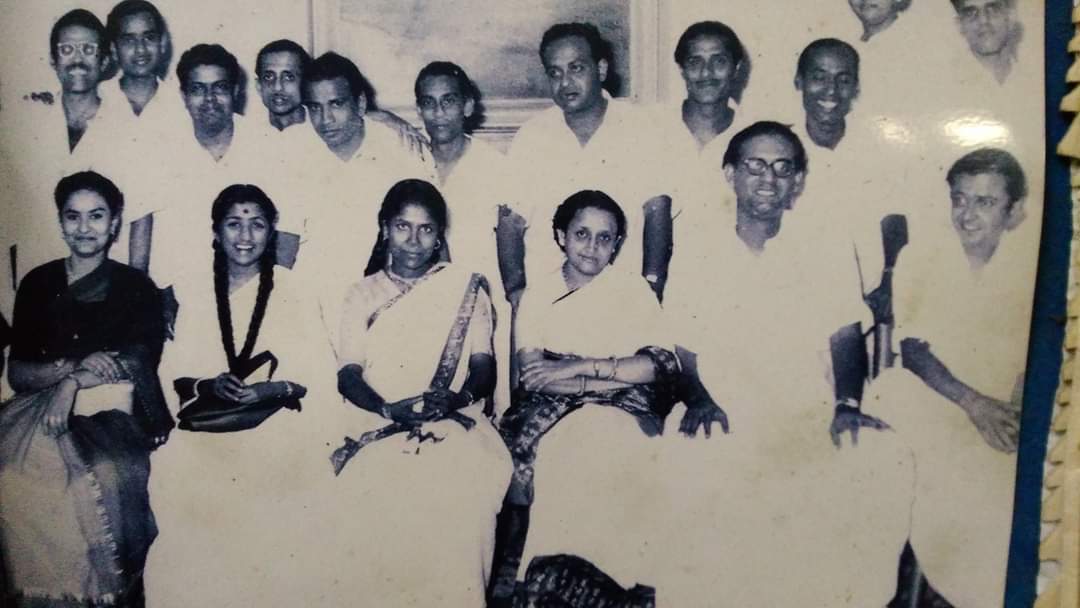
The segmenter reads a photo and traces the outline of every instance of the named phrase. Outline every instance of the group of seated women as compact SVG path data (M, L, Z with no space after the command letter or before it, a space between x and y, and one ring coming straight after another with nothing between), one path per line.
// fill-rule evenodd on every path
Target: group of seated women
M504 504L530 505L535 494L566 501L585 500L545 486L538 442L560 419L590 403L609 407L583 409L570 432L579 437L603 433L603 459L581 463L582 481L634 492L635 466L648 466L649 452L639 440L658 435L675 398L679 362L660 334L660 305L645 280L611 266L625 234L626 219L618 204L601 191L579 191L557 208L552 228L566 261L529 285L516 324L518 387L514 405L496 426L487 406L497 380L492 336L496 320L486 277L447 261L448 211L439 190L425 180L402 180L387 192L378 215L379 240L345 300L336 362L315 295L290 270L275 264L276 206L256 185L232 185L211 205L213 264L172 286L179 306L170 344L162 295L146 274L109 260L108 253L122 223L123 195L108 179L91 171L64 177L55 190L55 205L70 255L32 270L18 287L9 371L15 396L0 409L0 529L8 595L19 605L118 605L189 606L337 604L344 597L387 598L388 605L484 605L494 551L497 515ZM615 492L595 508L594 533L612 541L638 539L602 514L627 497ZM541 510L532 535L541 551L560 525L544 518ZM611 556L575 552L605 568ZM584 543L617 552L619 543ZM619 299L620 315L609 314L613 295Z

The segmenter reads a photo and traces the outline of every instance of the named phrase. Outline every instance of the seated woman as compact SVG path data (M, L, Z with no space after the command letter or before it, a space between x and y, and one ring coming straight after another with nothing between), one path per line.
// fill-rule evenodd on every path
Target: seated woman
M507 502L519 507L533 503L533 469L535 461L535 502L532 506L523 564L535 555L568 553L587 559L625 587L649 577L647 561L637 561L650 541L648 522L625 510L627 504L640 504L654 487L651 462L657 444L650 439L663 431L664 418L671 408L679 364L665 343L660 307L648 284L640 277L608 267L617 256L625 234L626 221L623 212L611 198L599 191L581 191L567 199L557 209L553 220L554 238L565 254L565 261L547 274L529 278L515 326L521 373L519 390L500 427L514 457L515 475Z
M61 179L54 192L63 237L71 254L33 269L21 281L16 297L9 378L16 395L0 407L0 542L6 587L4 606L133 605L140 602L145 555L157 532L147 494L151 450L164 441L172 425L156 373L164 339L163 319L157 289L144 274L108 259L107 254L121 224L124 197L110 180L94 172L82 172Z
M482 414L483 400L491 395L495 381L495 362L492 355L493 312L485 277L440 260L439 250L446 244L447 206L437 189L426 181L410 179L398 182L387 192L378 215L379 235L363 279L351 286L344 305L338 389L353 405L347 431L367 433L334 454L340 475L337 500L351 516L334 559L346 596L361 597L373 606L482 606L493 551L495 519L511 476L511 460L496 430Z
M308 559L303 551L308 543L318 545L318 525L311 507L323 499L318 495L319 481L333 480L319 446L321 429L330 429L318 398L330 398L333 363L328 344L311 336L313 329L321 326L313 299L306 295L290 272L274 265L276 207L260 188L250 185L231 185L222 191L212 205L214 265L176 285L180 306L175 345L167 351L163 371L181 395L180 429L168 447L155 454L150 494L162 535L148 557L146 584L148 602L155 606L307 605L313 590L296 573ZM298 409L303 398L303 411L278 410L255 427L231 432L196 432L203 427L189 425L191 410L209 402L239 406L278 405ZM257 366L267 351L278 365ZM191 235L191 242L202 242L198 235Z

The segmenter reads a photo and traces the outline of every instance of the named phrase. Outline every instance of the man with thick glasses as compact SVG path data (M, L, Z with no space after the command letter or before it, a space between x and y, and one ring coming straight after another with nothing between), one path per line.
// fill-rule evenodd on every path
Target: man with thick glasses
M93 119L97 116L102 101L98 93L98 84L109 63L105 40L105 26L89 11L77 9L63 15L53 27L50 37L50 64L56 73L61 85L61 105L66 119L69 151L73 151L82 139Z
M906 539L912 470L906 449L892 434L864 430L888 428L882 422L860 413L861 381L852 386L835 380L841 370L866 358L865 342L855 323L870 319L861 297L851 247L831 230L789 220L789 214L833 214L820 200L800 201L810 170L804 145L789 127L775 122L758 122L734 135L723 157L723 173L732 191L715 195L711 218L703 219L696 239L678 245L664 305L682 359L694 352L701 384L727 414L731 433L708 441L686 441L674 433L665 433L664 469L680 471L667 494L679 496L686 515L673 514L667 537L684 550L670 566L666 588L687 595L667 598L671 605L688 605L708 588L723 588L731 605L785 605L797 597L801 605L886 605L895 593L897 564ZM693 513L711 513L709 526L686 526ZM804 565L823 553L831 558L810 571ZM693 568L708 559L709 575Z
M63 175L98 167L107 160L98 144L108 135L99 118L112 101L99 96L99 81L108 70L110 60L106 45L105 27L93 13L77 8L62 15L51 28L49 40L49 62L60 85L59 90L32 92L4 109L0 116L0 131L8 141L26 142L14 153L0 155L0 172L7 177L0 199L0 216L7 223L24 228L0 242L0 263L14 270L15 283L27 271L49 260L66 255L65 246L57 239L38 238L39 233L25 228L48 226L55 222L55 211L40 203L52 199L52 187Z

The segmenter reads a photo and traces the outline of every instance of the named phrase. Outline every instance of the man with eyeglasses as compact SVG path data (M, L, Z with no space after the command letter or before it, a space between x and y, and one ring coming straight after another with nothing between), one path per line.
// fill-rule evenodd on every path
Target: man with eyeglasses
M108 175L107 168L101 165L108 160L98 143L106 145L109 133L101 124L100 117L115 100L104 99L99 93L99 81L108 70L110 61L106 45L105 27L93 13L83 9L75 9L60 16L50 30L48 58L60 86L59 91L33 92L4 107L0 115L0 131L7 141L23 144L0 156L0 172L7 177L0 198L0 216L7 223L23 227L21 232L13 233L0 244L2 263L14 269L16 282L27 271L44 262L65 255L63 243L57 239L38 238L40 227L55 225L55 212L40 203L51 199L53 186L63 175L93 168Z
M757 122L733 136L723 157L723 172L731 192L716 194L711 218L702 220L693 242L678 242L678 250L690 249L689 257L676 256L664 305L681 358L693 352L702 387L726 410L731 433L708 441L679 441L678 435L665 432L664 469L680 471L668 493L681 497L666 535L686 550L669 566L667 591L686 595L664 598L672 605L690 605L710 588L722 588L731 605L787 605L796 597L800 605L886 605L895 593L897 565L907 534L907 514L913 470L904 448L879 420L860 413L861 387L835 381L836 371L866 358L865 341L853 324L870 318L861 298L850 247L829 230L810 231L788 221L790 213L832 213L825 207L792 210L803 193L810 169L804 145L790 127L774 122ZM710 513L709 525L686 526L695 513ZM833 445L858 441L856 449ZM696 564L709 561L707 576ZM814 556L829 555L825 563ZM850 430L850 441L840 435Z
M1016 19L1015 0L950 0L956 12L957 25L975 58L993 73L998 82L1005 82L1017 57L1017 48L1022 32L1021 23Z
M50 36L50 64L56 73L61 85L60 103L66 118L69 151L74 151L98 113L102 102L98 92L98 84L110 61L105 44L106 39L105 28L98 18L88 11L77 9L67 13L59 19L53 27Z

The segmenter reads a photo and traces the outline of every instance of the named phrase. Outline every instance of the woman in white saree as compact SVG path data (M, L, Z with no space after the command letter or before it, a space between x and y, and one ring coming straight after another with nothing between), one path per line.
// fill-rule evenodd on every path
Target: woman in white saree
M316 605L321 582L303 570L322 537L323 519L315 514L333 477L322 448L337 431L325 417L333 414L333 359L328 342L311 338L313 328L321 328L315 302L287 270L275 265L276 207L257 186L235 185L224 189L212 206L215 264L176 286L180 305L175 342L162 364L163 373L180 395L180 430L153 456L150 495L161 533L148 558L146 581L148 606L285 606ZM284 407L252 428L207 430L190 422L190 412L210 398L234 407L266 405ZM258 364L269 352L277 360L276 372Z
M508 451L482 409L495 384L495 363L492 353L493 312L484 277L440 260L439 250L446 243L447 206L436 188L426 181L411 179L398 182L388 191L379 213L379 236L364 278L350 288L344 304L338 389L353 404L345 430L354 437L334 453L338 501L348 519L340 546L331 550L337 561L339 597L363 598L364 605L403 606L482 606L491 565L496 517L510 479L511 463Z

